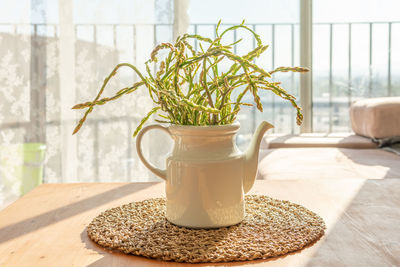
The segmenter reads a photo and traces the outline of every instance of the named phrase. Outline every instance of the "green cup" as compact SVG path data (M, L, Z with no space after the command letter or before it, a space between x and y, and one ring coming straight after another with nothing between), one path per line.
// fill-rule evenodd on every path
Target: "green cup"
M2 182L4 185L6 190L18 195L24 195L43 182L43 170L46 145L39 143L27 143L23 144L0 145L0 174Z

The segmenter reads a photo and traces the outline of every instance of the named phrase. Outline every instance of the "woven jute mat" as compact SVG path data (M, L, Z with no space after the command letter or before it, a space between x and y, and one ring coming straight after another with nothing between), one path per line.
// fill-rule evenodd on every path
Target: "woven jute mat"
M245 197L246 203L246 215L244 221L234 226L215 229L189 229L171 224L165 218L165 199L161 198L149 199L144 201L131 203L107 210L99 215L89 224L87 231L90 239L103 247L141 256L168 261L196 263L201 262L226 262L262 259L283 255L300 249L316 241L324 234L325 224L321 217L300 205L259 195L249 195Z

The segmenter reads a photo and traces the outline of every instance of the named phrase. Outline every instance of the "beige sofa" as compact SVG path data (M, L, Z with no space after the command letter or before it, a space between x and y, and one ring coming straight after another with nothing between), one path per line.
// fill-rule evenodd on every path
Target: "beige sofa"
M354 133L344 134L331 134L327 135L315 134L289 135L269 135L265 137L261 146L258 179L303 179L316 178L333 179L338 177L347 178L381 179L388 178L400 178L400 156L380 149L370 138L389 137L394 134L400 133L400 98L380 98L378 99L371 99L354 102L350 110L352 125Z

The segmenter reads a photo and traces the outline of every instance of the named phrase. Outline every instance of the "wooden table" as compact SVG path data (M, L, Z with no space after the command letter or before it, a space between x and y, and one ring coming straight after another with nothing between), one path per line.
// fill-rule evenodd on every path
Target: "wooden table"
M172 262L163 262L104 250L89 240L85 229L91 219L103 210L129 202L164 195L164 183L81 183L79 184L46 184L40 186L0 212L0 266L168 266L179 265ZM321 179L317 180L256 181L252 193L269 195L276 198L289 200L303 205L322 216L328 227L325 237L312 246L286 256L262 261L234 263L228 265L291 266L400 266L400 179L369 180L353 179ZM209 266L211 264L196 264Z

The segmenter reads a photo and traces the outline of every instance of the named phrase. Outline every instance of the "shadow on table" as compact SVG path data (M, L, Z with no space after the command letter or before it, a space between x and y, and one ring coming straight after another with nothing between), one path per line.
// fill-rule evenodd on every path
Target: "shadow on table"
M384 174L382 173L380 178L384 179L391 178L400 178L400 156L382 149L368 149L364 150L352 149L339 149L340 152L350 161L360 165L372 167L377 166L381 168L385 168L386 170ZM362 175L367 177L367 174ZM370 172L374 171L372 168Z
M169 261L164 261L153 259L148 258L140 256L131 255L122 253L118 251L106 249L100 246L91 240L90 239L87 234L87 227L81 234L82 243L84 243L86 248L95 251L103 256L102 258L86 266L94 267L103 266L161 266L177 266L175 265L183 266L194 265L189 263L180 263ZM311 247L321 239L319 239L300 250L292 252L282 256L261 260L234 262L210 263L196 263L195 266L231 266L254 265L262 265L269 262L273 266L275 261L286 258L288 256L297 254L310 247Z
M13 239L19 236L27 234L31 232L63 220L96 207L128 195L154 185L154 183L130 183L118 187L79 201L47 212L34 217L29 218L14 224L9 225L0 229L0 243ZM17 229L23 229L23 231Z
M400 266L400 184L398 179L385 179L383 180L366 180L360 190L335 223L328 231L327 235L309 260L307 266Z

